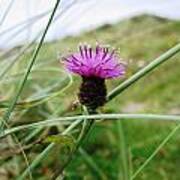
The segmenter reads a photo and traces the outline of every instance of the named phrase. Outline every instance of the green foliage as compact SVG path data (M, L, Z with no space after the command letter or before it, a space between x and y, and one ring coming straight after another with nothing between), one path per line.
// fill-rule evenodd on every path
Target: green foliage
M0 151L2 151L1 166L7 172L8 176L25 178L31 170L34 179L49 179L58 168L62 167L67 155L63 154L59 149L55 149L56 145L74 147L74 142L71 137L77 138L81 126L82 118L77 121L64 121L63 117L79 115L81 112L81 107L73 107L72 105L76 98L77 87L79 86L79 78L75 76L72 78L62 71L63 69L56 57L56 53L62 55L69 49L73 52L79 42L86 42L94 44L97 40L104 44L109 44L117 48L120 48L119 52L122 58L126 61L128 69L127 74L123 80L115 80L107 82L109 93L123 81L163 53L178 43L180 35L180 23L144 16L125 21L113 26L108 25L100 28L94 31L85 33L78 37L68 37L63 40L52 43L44 43L32 71L29 75L24 89L10 120L8 125L12 127L22 125L31 124L31 128L23 128L19 131L14 131L18 139L20 140L30 162L28 168L24 161L20 152L13 151L9 154L4 151L8 149L12 150L18 149L15 142L11 139L6 138L1 141L1 146ZM135 120L126 119L121 125L114 121L108 121L100 122L95 125L84 146L65 170L66 179L117 179L120 177L125 177L132 176L143 164L149 158L148 163L142 171L134 178L139 180L144 179L171 179L175 180L180 178L179 167L180 162L179 151L180 146L179 139L179 133L172 133L177 125L173 122L155 120L153 121L146 121L138 116ZM100 112L105 113L119 114L123 113L144 113L179 114L180 101L179 86L179 81L180 73L179 69L180 63L179 54L142 79L107 104ZM21 52L17 49L11 50L10 59L1 57L0 65L5 73L1 76L0 87L1 96L0 113L3 114L10 101L15 95L17 85L22 77L23 72L27 71L27 65L32 54L33 45L14 62L13 57ZM42 124L48 122L45 120L54 120L54 124L58 118L57 132L63 134L59 135L49 135L50 130L47 126L43 128ZM35 143L39 139L44 139L44 135L47 142L51 144L47 147L44 143ZM31 123L40 123L40 126L35 126ZM11 131L13 129L6 129L5 133ZM171 139L165 144L167 140L166 136ZM14 65L8 68L11 63ZM180 132L177 128L175 132ZM60 71L56 71L59 67Z

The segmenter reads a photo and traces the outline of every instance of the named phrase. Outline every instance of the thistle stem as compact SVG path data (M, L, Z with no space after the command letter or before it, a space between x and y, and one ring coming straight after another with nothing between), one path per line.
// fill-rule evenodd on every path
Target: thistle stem
M73 159L73 158L79 149L82 144L89 134L95 121L94 119L89 119L91 120L88 120L86 124L85 125L85 126L79 136L75 147L74 149L68 157L67 161L63 164L63 166L56 171L51 178L52 180L56 180L63 172L66 167L67 169L67 167ZM95 111L87 110L87 114L92 114L96 113ZM87 119L83 120L86 121L86 120Z

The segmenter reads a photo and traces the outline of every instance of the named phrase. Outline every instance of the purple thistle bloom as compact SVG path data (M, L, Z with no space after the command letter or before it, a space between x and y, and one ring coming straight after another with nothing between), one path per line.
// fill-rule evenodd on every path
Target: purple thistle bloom
M72 54L69 56L65 58L65 64L68 70L74 73L76 73L82 76L89 77L98 77L104 79L112 78L124 75L125 71L125 67L122 63L118 63L118 58L116 55L114 50L110 52L108 48L97 45L95 49L92 49L92 48L85 45L83 46L79 46L79 52L77 53Z
M98 44L95 49L92 49L92 48L85 45L79 47L79 52L70 55L65 58L65 65L68 70L74 73L81 75L82 79L82 83L78 94L79 99L82 105L85 105L90 113L94 113L99 106L103 106L105 104L106 100L107 90L106 91L105 79L113 78L116 77L121 76L125 74L125 65L121 63L118 63L118 58L114 50L110 52L108 48L102 47L101 48Z

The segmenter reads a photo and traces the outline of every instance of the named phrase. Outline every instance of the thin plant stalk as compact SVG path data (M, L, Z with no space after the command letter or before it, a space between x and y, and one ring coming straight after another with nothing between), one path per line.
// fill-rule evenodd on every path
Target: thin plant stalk
M166 52L154 60L146 66L133 75L128 79L126 80L110 92L107 97L108 98L108 102L114 98L125 90L132 85L137 81L146 75L150 72L152 71L160 65L168 60L175 55L180 51L180 43L170 49Z
M121 156L120 159L122 163L121 162L122 170L122 174L123 178L121 179L125 180L129 180L130 175L129 168L129 164L128 164L129 162L127 148L126 137L125 139L124 125L123 121L117 121L118 135L119 137L118 138L119 140L118 145L120 153L118 154Z
M11 9L12 6L15 1L16 0L11 0L8 5L1 19L0 20L0 26L1 28L3 24L6 19L8 14Z
M94 119L91 119L87 121L86 117L83 121L84 122L82 128L82 129L77 140L76 146L75 147L68 157L67 161L63 164L61 168L56 171L53 175L51 179L54 180L60 176L63 172L65 168L69 165L73 158L75 154L79 149L80 145L81 146L85 139L88 135L94 123ZM83 107L83 111L85 115L87 115L91 114L84 105Z
M63 164L61 168L56 171L51 178L52 180L56 180L58 176L59 177L62 174L65 169L70 163L72 161L75 154L78 150L80 146L81 146L85 139L88 135L94 123L94 120L90 119L87 123L85 129L84 128L83 133L80 134L80 137L79 137L75 147L73 151L68 157L67 161Z
M82 120L86 119L88 120L93 119L98 121L99 120L103 121L107 120L111 120L128 119L138 119L138 120L142 119L142 120L144 119L152 121L155 120L161 120L171 122L169 121L176 122L180 122L180 116L178 115L169 115L151 114L100 114L98 115L82 115L78 116L66 117L55 118L47 120L29 124L25 125L18 126L16 127L10 128L6 130L2 133L0 134L0 138L3 138L9 135L18 131L40 127L48 127L62 124L63 123L70 121L74 122L78 119Z
M93 172L95 172L99 179L104 180L108 180L108 179L105 174L100 168L94 161L92 157L90 157L92 156L88 154L84 149L80 147L79 150L79 152L83 158L86 164L91 168Z
M60 2L60 0L57 0L53 10L46 27L39 43L36 49L35 50L29 65L22 81L20 84L20 85L15 96L11 102L11 104L10 104L8 109L4 115L3 118L2 123L0 125L0 132L3 131L5 123L7 123L10 118L11 114L14 109L17 102L21 93L22 92L29 75L34 64L36 60L43 43L50 26L55 14Z
M46 156L54 147L55 145L56 144L52 143L48 145L34 160L30 165L29 167L25 169L25 170L17 179L17 180L21 180L25 179L28 174L28 172L36 167ZM62 135L66 135L67 134L73 129L80 123L82 122L81 118L80 120L77 120L70 125L62 134Z
M130 180L134 180L142 171L149 163L157 154L164 145L167 144L167 143L172 137L180 128L180 124L176 125L175 127L167 136L159 145L154 151L146 160L135 172L131 177Z

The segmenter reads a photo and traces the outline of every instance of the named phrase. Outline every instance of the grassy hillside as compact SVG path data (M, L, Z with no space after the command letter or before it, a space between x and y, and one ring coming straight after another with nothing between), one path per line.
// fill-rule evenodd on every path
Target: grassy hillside
M103 44L108 44L113 47L118 48L119 55L127 62L128 71L124 79L117 79L107 82L109 91L115 87L122 81L126 79L149 62L179 42L180 38L180 22L175 22L153 17L144 16L128 20L112 26L106 25L94 31L85 33L77 37L69 37L57 42L44 44L32 73L21 96L21 101L28 101L34 99L44 98L50 95L48 100L30 108L27 104L20 105L13 114L9 125L11 126L44 120L61 116L68 116L82 113L80 107L72 109L71 105L76 98L76 94L80 83L80 78L73 75L73 83L67 89L63 89L68 83L66 74L60 71L63 69L56 57L64 55L69 51L73 51L77 49L77 45L81 42L86 42L94 45L97 41ZM68 167L65 172L67 179L124 179L125 174L132 174L142 165L158 146L177 125L176 123L160 121L150 121L138 120L128 120L120 122L114 121L109 121L98 123L94 126L88 139L81 150ZM100 111L106 113L139 113L180 114L180 55L177 55L142 79L104 107ZM166 145L161 148L155 156L135 179L140 180L157 180L161 179L166 180L176 180L180 179L180 174L179 170L180 164L180 136L179 129ZM5 69L5 74L1 79L1 94L2 106L14 96L17 84L22 76L23 69L25 69L32 54L32 48L22 55L14 64L11 69L8 68L11 58L17 53L19 53L21 48L16 48L8 55L10 59L8 62L4 60L1 61L2 73ZM19 175L26 166L20 153L11 152L10 150L14 145L10 137L2 141L0 160L1 167L0 172L3 171L6 177L13 179ZM48 180L50 176L57 168L61 166L64 159L69 154L57 145L37 167L33 171L33 175L34 179L39 179ZM47 133L54 133L54 129L50 128L42 131L27 143L25 140L33 130L23 131L16 134L23 144L27 145L31 144L39 138L47 135ZM25 151L30 162L48 145L43 143L32 146ZM59 133L67 126L62 124L58 129ZM76 137L78 128L70 133ZM3 114L5 110L3 107L0 113ZM59 93L54 97L54 93Z

